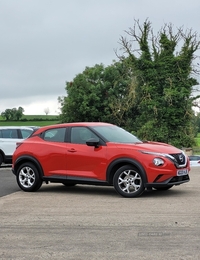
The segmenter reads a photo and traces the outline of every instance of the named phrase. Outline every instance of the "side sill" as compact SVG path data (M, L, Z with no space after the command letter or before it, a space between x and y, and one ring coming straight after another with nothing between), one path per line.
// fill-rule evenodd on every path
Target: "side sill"
M48 177L44 176L42 177L43 181L47 182L58 183L72 183L81 184L94 185L107 186L111 186L105 181L100 181L96 179L92 178L82 178L67 176L61 176L55 175L57 176L52 176Z

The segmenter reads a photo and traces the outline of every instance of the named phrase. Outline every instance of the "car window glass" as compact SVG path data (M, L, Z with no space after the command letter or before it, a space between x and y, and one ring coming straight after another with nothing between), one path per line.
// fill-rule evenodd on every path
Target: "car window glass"
M142 143L142 141L137 138L137 137L132 134L128 132L124 129L116 126L93 126L92 128L96 130L96 131L110 142L127 143Z
M200 160L200 156L189 156L189 160L191 161L195 161Z
M2 131L0 129L0 138L2 138Z
M85 127L72 127L71 132L71 143L84 144L86 144L86 141L92 138L97 138L97 136L89 129Z
M24 139L29 137L31 135L32 131L33 130L27 129L21 129L22 138Z
M2 132L2 138L8 138L13 139L18 138L18 136L17 129L3 129Z
M65 134L66 128L53 128L55 129L50 129L46 131L45 131L43 139L47 141L58 142L64 142L65 140Z

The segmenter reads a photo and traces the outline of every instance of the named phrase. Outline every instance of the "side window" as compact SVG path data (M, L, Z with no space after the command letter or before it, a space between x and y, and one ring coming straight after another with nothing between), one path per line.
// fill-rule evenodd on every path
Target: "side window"
M90 139L91 138L95 138L96 136L91 130L85 127L72 127L71 130L71 143L82 144L86 144L86 141Z
M32 131L33 130L25 129L21 129L21 134L23 139L25 139L29 137L31 135Z
M0 129L0 138L2 138L2 131Z
M2 138L7 138L14 139L18 138L18 136L17 129L3 129L2 132Z
M53 128L55 129L50 129L45 132L43 138L44 140L54 142L64 142L65 140L65 136L66 128Z

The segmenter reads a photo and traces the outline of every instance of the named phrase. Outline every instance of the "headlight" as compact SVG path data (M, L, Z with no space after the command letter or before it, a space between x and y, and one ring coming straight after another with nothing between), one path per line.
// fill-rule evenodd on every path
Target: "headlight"
M162 166L164 164L164 160L163 160L160 158L154 158L153 161L154 165L158 166Z

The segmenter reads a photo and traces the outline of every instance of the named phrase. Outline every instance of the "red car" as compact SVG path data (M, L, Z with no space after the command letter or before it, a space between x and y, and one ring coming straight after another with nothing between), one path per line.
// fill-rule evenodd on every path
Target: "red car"
M189 172L190 168L188 158L183 151L165 143L151 142L143 142L130 133L119 127L108 123L92 122L88 123L68 123L48 126L39 128L26 140L18 144L13 156L12 170L16 176L17 182L20 188L25 191L35 191L39 189L44 181L46 183L52 182L57 183L62 183L67 186L73 186L77 184L107 185L114 186L115 190L121 195L125 197L136 197L142 194L146 188L153 188L159 190L166 190L175 185L179 185L189 181Z

